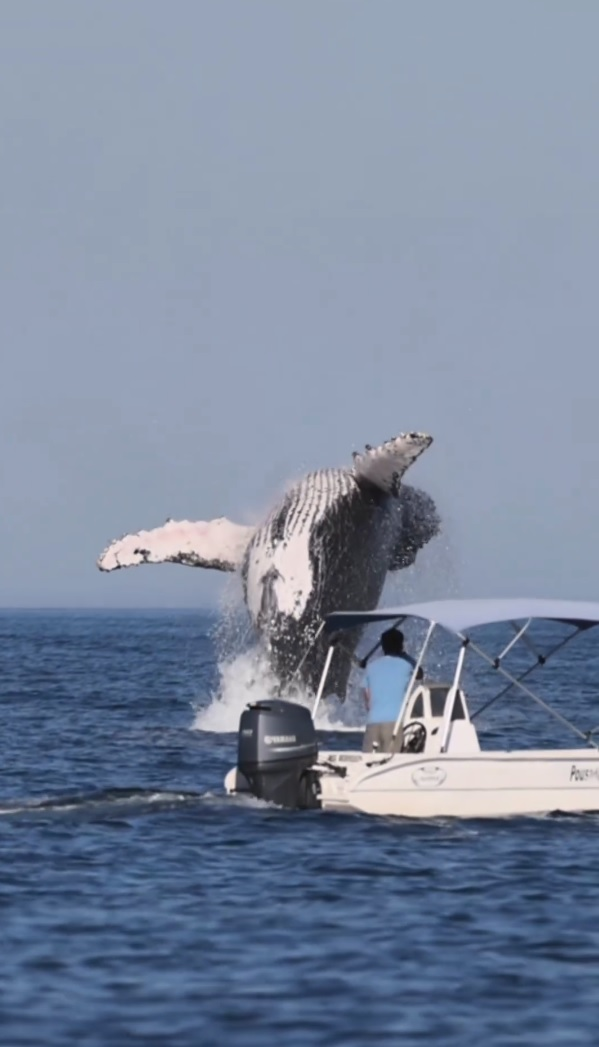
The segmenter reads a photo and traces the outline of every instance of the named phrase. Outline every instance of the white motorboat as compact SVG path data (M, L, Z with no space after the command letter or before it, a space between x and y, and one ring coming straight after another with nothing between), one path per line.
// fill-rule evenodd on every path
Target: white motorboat
M329 615L321 627L332 636L313 709L277 699L260 701L245 709L240 720L237 767L229 771L224 784L228 793L247 792L285 807L348 810L376 815L424 818L443 817L486 817L599 811L599 749L593 737L597 728L582 730L530 689L524 680L582 632L599 624L599 603L534 599L444 600L373 611L341 611ZM392 735L401 745L391 745L392 752L345 750L319 752L314 720L325 689L326 679L341 631L376 623L399 625L412 618L429 623ZM578 738L577 748L482 750L474 721L489 705L513 690L541 707ZM457 660L450 680L444 683L416 679L436 629L446 632L457 645ZM462 682L466 657L481 657L502 680L501 690L472 713ZM476 628L508 622L515 633L500 651L491 655L471 635ZM530 626L538 619L560 623L569 630L542 653L531 639ZM532 651L534 661L516 675L505 666L509 654L518 643Z

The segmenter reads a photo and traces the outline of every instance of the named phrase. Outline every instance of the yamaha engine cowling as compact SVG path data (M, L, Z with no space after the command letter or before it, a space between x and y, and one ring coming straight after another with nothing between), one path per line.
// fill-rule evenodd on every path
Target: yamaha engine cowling
M249 706L241 715L238 739L238 769L246 779L253 794L257 797L288 808L311 808L320 806L318 791L317 776L309 770L318 757L317 735L309 710L303 706L278 699L260 701Z

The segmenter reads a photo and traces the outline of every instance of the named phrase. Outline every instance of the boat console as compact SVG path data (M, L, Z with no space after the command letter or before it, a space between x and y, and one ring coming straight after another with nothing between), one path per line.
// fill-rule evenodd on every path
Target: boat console
M403 751L420 752L431 754L441 752L444 733L443 729L447 710L447 703L452 694L452 684L432 681L424 681L418 684L408 699L403 719L404 725L404 738ZM448 723L447 739L444 751L476 752L480 750L477 732L470 719L466 697L462 689L458 688L455 693L455 698ZM424 731L417 731L412 724L421 724ZM417 739L421 739L421 744L416 744Z

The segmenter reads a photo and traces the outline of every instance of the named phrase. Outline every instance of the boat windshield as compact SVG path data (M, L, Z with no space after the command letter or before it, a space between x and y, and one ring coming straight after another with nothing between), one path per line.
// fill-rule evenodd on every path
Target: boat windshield
M447 699L451 688L451 684L438 684L425 682L422 686L422 690L426 689L429 695L430 707L430 717L438 719L444 718ZM415 697L410 714L412 718L424 717L426 713L423 694L421 693ZM455 700L451 720L465 719L465 714L461 694L457 693Z
M442 686L432 687L430 690L431 716L436 718L444 715L446 701L450 685Z

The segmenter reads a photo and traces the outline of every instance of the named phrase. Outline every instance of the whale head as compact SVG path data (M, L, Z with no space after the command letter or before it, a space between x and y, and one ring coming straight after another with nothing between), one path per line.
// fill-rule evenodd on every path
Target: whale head
M407 469L422 455L433 442L433 437L425 433L412 432L401 434L376 447L366 446L364 452L353 452L353 474L357 483L372 485L387 494L396 497L399 492L402 478Z

